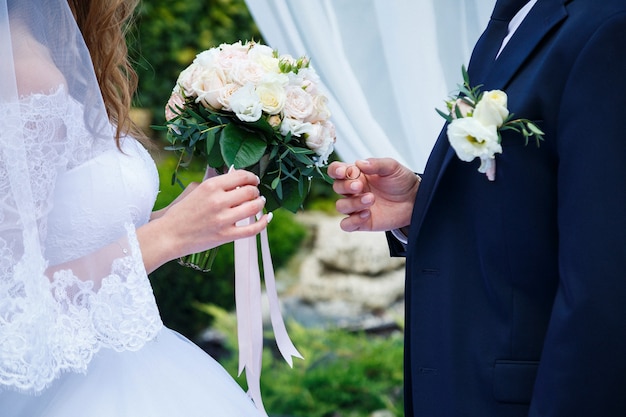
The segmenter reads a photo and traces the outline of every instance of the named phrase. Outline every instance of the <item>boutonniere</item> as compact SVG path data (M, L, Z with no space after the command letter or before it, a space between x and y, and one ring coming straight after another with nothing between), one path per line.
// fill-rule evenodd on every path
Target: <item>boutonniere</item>
M467 70L463 66L462 70L464 83L460 85L458 94L446 101L447 112L437 109L438 113L448 121L447 134L450 144L460 159L467 162L480 158L481 163L478 171L485 174L490 181L495 181L495 155L502 152L501 139L501 132L508 130L513 130L522 134L527 145L530 138L534 138L538 147L544 133L534 123L527 119L515 118L507 109L507 94L500 90L481 91L480 86L471 87Z

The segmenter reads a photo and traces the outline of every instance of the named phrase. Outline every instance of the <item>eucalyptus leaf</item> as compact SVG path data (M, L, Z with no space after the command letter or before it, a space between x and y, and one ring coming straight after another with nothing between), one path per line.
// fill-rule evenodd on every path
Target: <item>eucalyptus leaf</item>
M271 189L273 190L277 189L277 188L280 183L280 177L277 176L274 180L273 179L270 185Z
M216 138L221 129L222 128L216 127L212 128L209 128L205 133L205 151L206 155L209 155L213 149L216 143Z

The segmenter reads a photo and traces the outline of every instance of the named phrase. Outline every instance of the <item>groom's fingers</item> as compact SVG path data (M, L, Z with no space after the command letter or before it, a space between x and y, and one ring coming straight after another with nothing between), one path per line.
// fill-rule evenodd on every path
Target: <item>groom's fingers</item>
M371 230L371 214L369 210L364 210L353 214L341 220L340 225L341 229L347 232L362 231L367 231Z
M336 207L337 211L343 214L350 215L356 213L361 212L370 208L374 202L374 197L371 193L367 193L361 195L339 199L336 203Z

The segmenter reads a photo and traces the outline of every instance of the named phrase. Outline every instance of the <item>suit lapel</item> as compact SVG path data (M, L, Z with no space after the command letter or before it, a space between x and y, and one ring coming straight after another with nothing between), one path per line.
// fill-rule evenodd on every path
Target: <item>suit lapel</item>
M507 85L532 52L557 24L566 18L567 14L564 5L572 0L539 0L526 17L498 58L482 76L483 80L483 90L501 89L505 91ZM436 143L428 163L431 169L427 165L427 171L437 175L429 175L420 188L424 188L418 193L427 198L418 199L414 213L418 218L413 218L412 223L414 227L413 234L418 233L425 214L447 166L456 153L448 144L445 126Z
M491 68L484 80L484 85L489 89L504 89L508 83L532 52L555 26L567 16L563 0L539 0L524 20Z

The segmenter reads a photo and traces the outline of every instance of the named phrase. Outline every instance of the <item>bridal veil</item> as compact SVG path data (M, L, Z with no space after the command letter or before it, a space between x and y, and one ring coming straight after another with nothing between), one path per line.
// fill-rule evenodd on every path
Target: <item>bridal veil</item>
M115 128L109 121L89 54L66 0L0 0L0 390L11 389L28 392L42 390L64 371L83 372L93 356L102 346L118 350L137 350L152 338L162 326L143 264L135 234L135 225L146 222L146 207L118 203L130 195L145 192L144 187L132 188L124 180L134 173L126 166L114 139Z

